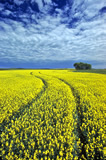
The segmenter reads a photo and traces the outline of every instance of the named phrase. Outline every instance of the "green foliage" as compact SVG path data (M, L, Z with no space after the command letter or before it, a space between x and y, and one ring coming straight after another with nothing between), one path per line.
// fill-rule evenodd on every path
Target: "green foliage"
M106 74L106 69L89 69L91 70L87 69L89 70L76 70L78 71L74 70L73 72L82 72L93 73Z
M91 69L91 67L92 69L91 64L86 64L88 63L79 62L81 63L74 63L74 67L78 70L82 70Z

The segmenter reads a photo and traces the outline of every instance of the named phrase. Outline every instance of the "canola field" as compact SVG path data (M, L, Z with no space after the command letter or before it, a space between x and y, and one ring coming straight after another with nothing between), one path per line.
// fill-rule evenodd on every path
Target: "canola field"
M94 73L81 73L73 72L70 70L7 70L3 71L0 71L0 145L1 143L0 152L0 159L5 160L97 160L104 160L106 155L106 144L105 125L106 113L105 115L106 107L106 75Z

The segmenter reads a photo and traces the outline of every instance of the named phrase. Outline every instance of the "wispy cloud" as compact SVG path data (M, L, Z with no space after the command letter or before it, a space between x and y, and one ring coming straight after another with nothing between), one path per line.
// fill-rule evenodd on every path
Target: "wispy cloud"
M6 17L1 16L0 21L0 61L8 62L31 62L51 60L57 61L65 61L69 60L80 61L94 61L100 63L106 63L106 14L102 14L100 11L105 5L104 0L98 1L100 0L91 1L77 0L72 4L70 3L65 6L64 5L64 9L53 7L56 6L56 2L54 3L50 0L44 0L45 5L42 0L35 0L38 5L40 11L41 9L42 11L38 13L33 11L29 5L29 11L25 13L19 12L16 13L19 18L18 20L14 20L9 16L14 14L14 12L8 9L3 9L4 5L0 4L2 7L1 15L5 15ZM19 4L16 5L21 5L22 1L17 2L16 0L14 1ZM54 9L54 13L50 15L50 11ZM34 2L34 0L31 1Z

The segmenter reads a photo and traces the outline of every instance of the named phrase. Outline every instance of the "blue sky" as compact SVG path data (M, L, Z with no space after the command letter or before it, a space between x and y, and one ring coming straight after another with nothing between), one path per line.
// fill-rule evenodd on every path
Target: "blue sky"
M0 0L0 67L6 67L45 68L72 68L74 62L84 62L91 63L93 68L106 68L106 0Z

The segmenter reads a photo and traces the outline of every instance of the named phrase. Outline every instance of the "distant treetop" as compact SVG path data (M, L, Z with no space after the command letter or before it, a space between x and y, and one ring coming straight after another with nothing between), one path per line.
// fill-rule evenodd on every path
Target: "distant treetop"
M81 63L74 63L74 67L78 70L82 70L91 69L92 68L91 64L86 64L88 63L79 62Z

